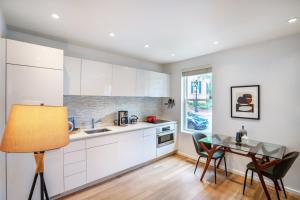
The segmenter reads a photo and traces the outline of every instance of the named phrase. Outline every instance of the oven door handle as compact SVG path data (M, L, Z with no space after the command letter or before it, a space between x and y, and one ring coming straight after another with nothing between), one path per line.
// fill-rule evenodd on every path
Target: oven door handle
M168 131L164 132L157 134L157 137L163 136L171 134L174 134L174 131Z

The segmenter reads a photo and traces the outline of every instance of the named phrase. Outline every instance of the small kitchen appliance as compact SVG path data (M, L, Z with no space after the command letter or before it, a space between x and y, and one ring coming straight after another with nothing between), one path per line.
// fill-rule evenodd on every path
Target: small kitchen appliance
M138 117L136 115L132 115L130 118L130 123L132 124L136 124L138 120Z
M154 123L157 119L156 120L156 116L147 116L146 121L150 123Z
M128 117L128 111L118 111L118 126L127 126L128 124L128 120L129 122Z

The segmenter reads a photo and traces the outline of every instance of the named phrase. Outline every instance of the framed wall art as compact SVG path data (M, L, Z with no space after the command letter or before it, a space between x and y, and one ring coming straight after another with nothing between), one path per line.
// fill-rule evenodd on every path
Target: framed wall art
M244 86L232 86L231 89L231 117L233 118L237 118L252 119L259 120L260 118L260 96L259 98L260 92L260 86L258 85L248 85Z

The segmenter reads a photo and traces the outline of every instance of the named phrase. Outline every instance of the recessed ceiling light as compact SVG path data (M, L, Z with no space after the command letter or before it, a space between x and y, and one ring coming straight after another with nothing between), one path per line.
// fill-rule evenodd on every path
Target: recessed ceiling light
M176 55L173 53L170 55L173 57Z
M288 23L292 24L293 23L294 23L299 19L297 18L292 18L288 20Z
M220 43L218 41L214 41L213 43L214 45L218 45Z
M60 18L58 14L54 13L50 15L52 16L51 17L54 19L59 19Z
M143 48L147 48L151 47L147 44L143 46L145 47Z
M115 37L115 33L112 32L110 33L109 34L110 37Z

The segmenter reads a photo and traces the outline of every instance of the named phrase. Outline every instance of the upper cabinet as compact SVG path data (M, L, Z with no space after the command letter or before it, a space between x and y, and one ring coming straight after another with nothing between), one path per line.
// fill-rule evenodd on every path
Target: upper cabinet
M169 97L170 95L170 79L168 74L161 73L149 71L147 74L148 75L147 78L148 85L147 90L147 96L154 97Z
M48 47L32 44L8 39L7 42L7 63L11 64L31 66L36 67L56 69L63 69L63 50Z
M113 70L112 64L105 63L82 59L82 63L81 86L81 95L105 96L111 96L112 84L112 68Z
M147 96L148 91L146 90L148 90L148 86L149 86L147 83L148 73L149 71L138 69L137 68L136 79L136 85L135 90L136 90L135 92L136 96Z
M80 95L81 93L81 59L79 58L77 58L65 56L64 59L64 94L67 95Z
M112 96L135 96L136 80L137 73L135 68L132 68L114 65L113 68L113 73L112 92Z
M144 96L153 97L170 97L170 75L162 73L116 65L100 62L65 56L64 65L64 95L79 95L102 96L135 96L146 97Z

